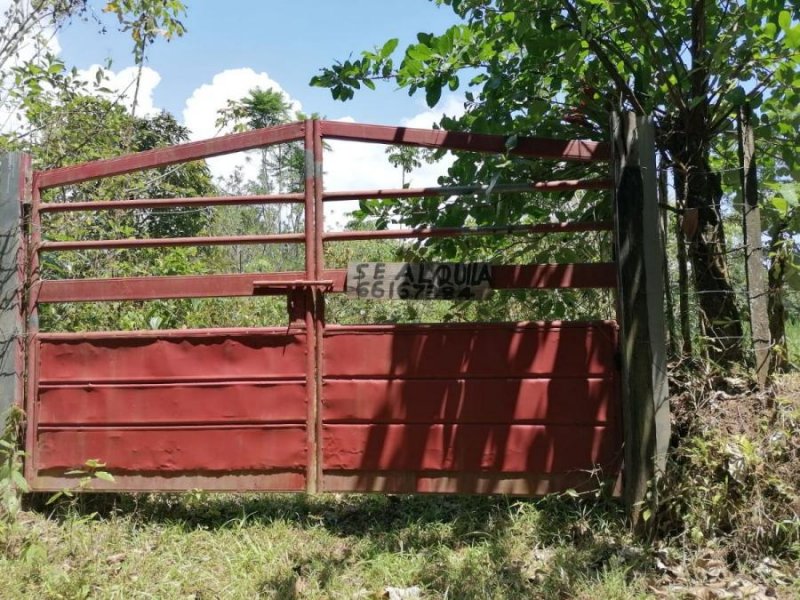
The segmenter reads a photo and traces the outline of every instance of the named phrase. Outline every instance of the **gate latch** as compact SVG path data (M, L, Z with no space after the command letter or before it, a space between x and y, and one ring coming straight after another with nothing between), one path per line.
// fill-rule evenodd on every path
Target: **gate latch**
M253 290L254 294L260 293L265 294L277 294L286 293L297 288L310 287L327 289L333 286L333 280L258 280L253 282Z

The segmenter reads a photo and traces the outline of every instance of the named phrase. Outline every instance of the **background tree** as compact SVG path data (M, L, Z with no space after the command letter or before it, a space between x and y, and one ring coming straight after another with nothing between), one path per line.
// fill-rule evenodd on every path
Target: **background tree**
M299 142L272 146L256 150L259 158L259 171L255 180L246 180L240 170L222 184L227 193L261 195L299 192L303 190L305 168L303 147ZM221 111L216 125L223 127L232 126L236 132L275 126L302 118L295 113L284 94L278 91L255 87L242 99L228 101L226 108ZM302 230L304 213L302 204L265 204L248 207L237 207L220 211L223 220L218 223L228 235L232 229L241 234L294 232ZM232 248L234 263L241 270L262 270L303 268L302 253L299 245L287 245L278 246L241 248Z
M410 181L405 178L412 173L414 169L421 167L423 162L432 163L436 160L433 152L425 149L407 146L395 145L386 148L385 152L391 165L401 169L401 187L406 188L410 185Z
M521 0L436 0L438 4L448 5L464 20L440 34L419 33L417 42L409 45L398 63L393 56L397 40L322 70L311 83L330 88L334 98L349 99L359 87L374 88L374 80L391 80L413 94L423 90L428 104L434 107L444 89L455 90L465 86L466 114L458 119L443 118L442 128L566 137L608 138L608 110L629 110L654 116L658 130L657 147L666 160L660 167L672 169L676 205L695 226L689 228L689 251L700 316L715 358L730 360L741 356L742 326L726 261L727 250L722 229L722 176L713 166L715 157L731 147L731 116L746 101L764 118L763 103L773 105L768 121L756 123L784 131L778 160L796 178L799 117L792 107L797 105L800 51L800 7L777 0L726 1L680 0L656 3L651 0L544 0L534 4ZM455 182L472 183L481 178L490 180L504 164L492 165L467 157L458 160L450 174ZM451 214L430 214L430 223L452 218ZM568 169L558 168L557 175L568 175ZM522 169L532 174L536 167Z
M64 62L51 52L50 42L53 35L72 18L87 18L87 0L9 0L8 6L0 16L0 113L6 121L0 123L0 150L17 147L21 144L34 143L39 130L29 126L24 114L34 108L44 93L52 90L76 94L84 93L88 87L75 68L69 70ZM135 114L141 71L146 59L146 49L159 38L170 40L186 32L180 18L185 12L183 0L108 0L103 5L103 11L114 15L119 22L120 29L129 33L133 44L132 53L139 70L134 89L132 114ZM103 88L103 73L99 70L94 91L111 92ZM122 141L130 140L132 131Z
M167 113L145 118L134 117L122 107L102 98L52 94L41 110L29 112L30 125L38 130L41 142L27 148L40 168L56 167L83 161L119 156L119 140L131 131L135 132L132 151L142 151L188 141L188 130ZM43 214L43 226L54 240L200 236L209 227L211 215L209 209L180 208ZM155 248L126 250L47 253L43 255L42 277L73 278L126 276L152 274L171 275L196 273L207 268L206 262L211 255L210 248ZM119 201L121 205L129 198L157 198L213 195L216 191L205 162L195 162L47 190L42 197L47 203L102 199ZM62 304L46 306L41 313L42 328L56 326L75 330L98 329L141 328L182 325L191 303L184 301L176 303L158 302L150 303Z

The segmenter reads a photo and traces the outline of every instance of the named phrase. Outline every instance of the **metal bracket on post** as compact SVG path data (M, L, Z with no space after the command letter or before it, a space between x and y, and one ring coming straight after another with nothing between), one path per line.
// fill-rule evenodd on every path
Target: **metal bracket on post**
M621 335L623 423L625 444L624 461L625 499L634 525L639 522L648 484L665 470L670 431L670 421L666 364L666 340L664 306L663 269L665 253L660 234L653 127L651 118L626 113L612 115L615 190L614 195L615 243L618 271L618 311Z
M4 427L6 417L14 406L23 407L24 333L23 284L24 280L23 207L30 190L31 166L30 157L20 153L0 154L0 422Z

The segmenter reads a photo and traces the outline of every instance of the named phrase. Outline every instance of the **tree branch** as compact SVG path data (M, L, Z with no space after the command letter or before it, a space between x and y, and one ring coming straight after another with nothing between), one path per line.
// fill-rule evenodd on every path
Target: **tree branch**
M620 73L619 73L606 52L596 39L587 34L586 40L598 59L604 66L608 74L617 86L622 94L627 98L638 114L644 115L645 111L635 94ZM580 19L576 7L568 0L563 0L562 2L565 9L569 15L574 27L579 30L580 28Z

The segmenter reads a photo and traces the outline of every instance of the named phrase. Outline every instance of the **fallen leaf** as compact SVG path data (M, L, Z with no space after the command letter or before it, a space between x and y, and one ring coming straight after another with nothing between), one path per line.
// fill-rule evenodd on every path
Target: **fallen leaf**
M415 600L420 598L421 589L417 586L406 588L386 587L383 597L389 600Z
M119 553L117 554L111 555L106 558L106 563L110 565L119 563L123 561L126 557L126 553Z

